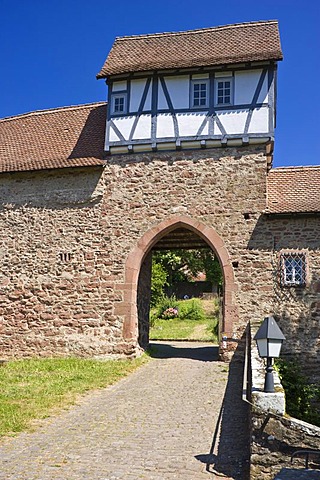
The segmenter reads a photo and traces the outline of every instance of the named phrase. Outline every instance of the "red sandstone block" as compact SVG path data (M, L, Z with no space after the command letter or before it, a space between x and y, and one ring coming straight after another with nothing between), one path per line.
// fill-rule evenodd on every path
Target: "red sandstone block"
M124 303L122 304L116 304L114 310L115 315L129 315L136 311L136 304L134 303Z
M41 319L44 320L50 320L54 319L54 315L53 315L49 313L41 313L40 316Z

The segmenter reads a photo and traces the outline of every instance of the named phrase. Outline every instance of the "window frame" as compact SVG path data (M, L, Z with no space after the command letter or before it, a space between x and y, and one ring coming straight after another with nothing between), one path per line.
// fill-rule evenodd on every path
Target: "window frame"
M220 108L218 107L230 106L234 105L234 77L230 76L225 76L227 77L215 77L214 99L214 103L215 107ZM230 82L230 102L228 102L218 103L218 92L219 88L218 87L218 83L222 81L223 82Z
M210 88L209 78L206 78L202 79L191 79L190 82L191 87L190 90L190 108L195 109L207 109L209 108L209 104ZM195 94L195 90L194 88L196 84L205 84L206 86L206 98L205 105L195 105L194 103L195 99L194 92Z
M280 283L282 287L286 287L303 288L307 286L308 270L308 261L306 252L302 251L282 251L280 254ZM288 271L289 266L285 263L291 260L291 263L295 261L295 258L301 262L301 266L299 266L300 272L296 273L297 268L294 267L293 271L289 272ZM300 276L300 280L296 280L296 276ZM292 276L291 280L287 278Z
M122 115L127 114L127 91L118 91L111 94L111 114L114 115ZM124 104L123 111L116 111L115 108L115 103L116 99L119 99L122 98L124 99Z

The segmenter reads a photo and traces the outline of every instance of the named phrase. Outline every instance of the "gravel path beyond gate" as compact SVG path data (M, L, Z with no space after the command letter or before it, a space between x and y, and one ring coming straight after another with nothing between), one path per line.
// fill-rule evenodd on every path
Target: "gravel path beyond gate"
M24 433L15 438L5 440L0 447L0 480L172 480L199 480L224 478L246 480L248 467L248 418L247 405L241 400L242 378L242 364L236 354L230 366L217 360L217 348L207 344L174 342L156 342L156 356L149 363L115 385L89 394L75 406L58 416L47 419L35 433Z

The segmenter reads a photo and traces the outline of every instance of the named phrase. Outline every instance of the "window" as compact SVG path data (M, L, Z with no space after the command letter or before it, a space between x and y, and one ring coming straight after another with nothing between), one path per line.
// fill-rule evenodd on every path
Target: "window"
M209 84L208 80L193 80L191 86L192 84L191 97L191 106L195 108L200 107L208 107L208 84Z
M121 114L126 113L126 93L118 93L116 94L112 94L111 107L112 105L112 113L115 114Z
M232 104L232 79L230 78L219 78L217 79L216 80L216 105L228 105Z
M284 286L306 286L306 255L303 253L284 253L280 255L281 267L281 284Z

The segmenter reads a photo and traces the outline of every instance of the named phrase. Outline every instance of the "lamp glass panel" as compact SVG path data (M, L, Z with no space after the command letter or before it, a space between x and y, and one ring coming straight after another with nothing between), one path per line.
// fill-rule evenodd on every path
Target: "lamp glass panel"
M260 357L268 357L268 340L266 339L258 339L256 340L257 344L258 350Z
M273 358L278 357L279 357L282 344L282 340L270 339L269 340L269 352L268 356Z

